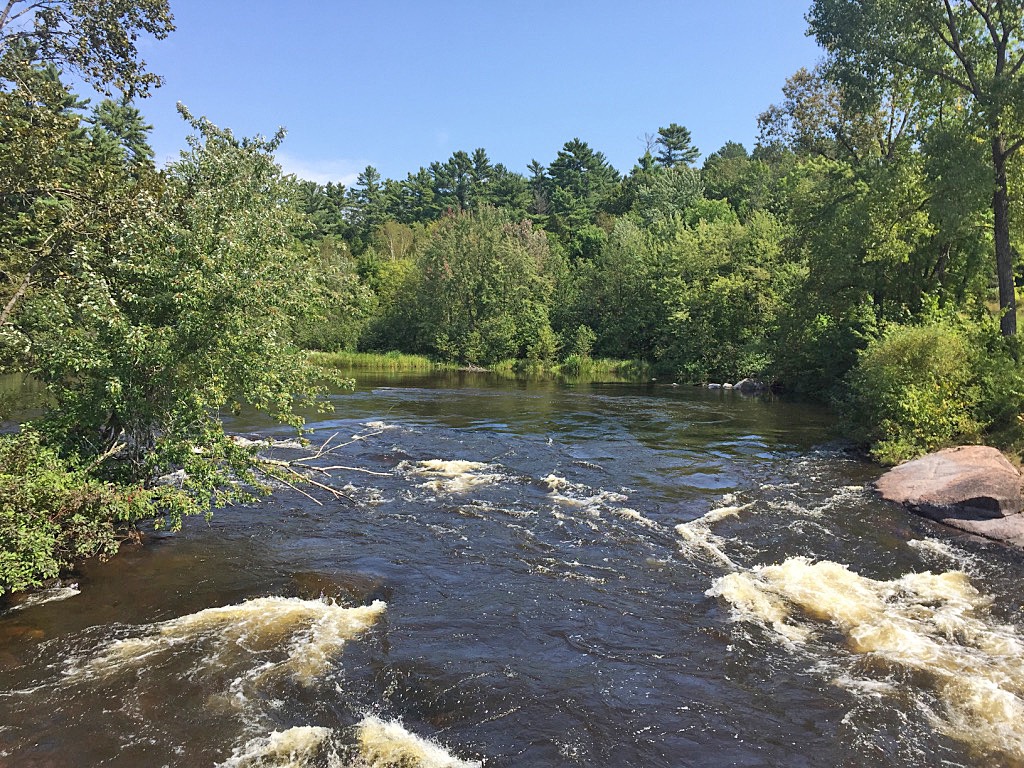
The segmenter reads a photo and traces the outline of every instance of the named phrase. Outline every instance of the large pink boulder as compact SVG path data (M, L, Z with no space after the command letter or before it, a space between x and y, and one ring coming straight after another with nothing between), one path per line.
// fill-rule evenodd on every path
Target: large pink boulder
M874 486L884 499L903 504L912 510L940 522L971 533L1024 546L1024 523L1021 474L998 450L984 446L964 446L943 450L897 466L881 477Z

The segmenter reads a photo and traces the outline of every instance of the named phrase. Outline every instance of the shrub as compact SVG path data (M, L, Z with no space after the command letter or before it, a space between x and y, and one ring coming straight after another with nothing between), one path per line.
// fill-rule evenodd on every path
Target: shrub
M882 463L894 464L957 441L976 439L984 426L978 419L981 398L976 353L964 328L945 322L918 326L894 325L867 346L847 378L849 388L842 408L845 421L852 436L870 445L871 455Z
M138 487L117 486L90 478L85 470L58 456L54 450L43 444L38 434L32 431L0 436L0 594L38 586L55 577L76 558L115 554L122 538L120 531L123 526L154 514L154 492Z
M981 393L977 416L985 427L989 443L1021 455L1024 447L1024 368L1021 364L1022 355L1020 337L1002 337L996 321L992 320L979 328L972 337L972 346L977 351L975 368Z

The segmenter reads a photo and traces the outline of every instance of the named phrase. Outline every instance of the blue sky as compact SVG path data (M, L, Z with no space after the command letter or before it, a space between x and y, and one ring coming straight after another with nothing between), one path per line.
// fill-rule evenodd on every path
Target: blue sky
M140 106L154 129L152 140L159 161L170 159L184 146L185 127L174 109L176 101L241 135L269 134L284 125L289 133L278 159L285 170L313 180L350 182L369 163L388 177L397 178L461 149L486 148L491 159L522 173L533 158L547 165L566 141L578 136L626 172L644 150L644 136L674 121L687 126L705 155L731 140L753 146L757 115L778 99L784 80L801 66L814 66L820 52L805 34L808 0L630 1L359 0L170 0L178 29L165 41L145 41L141 51L151 70L164 76L167 83Z

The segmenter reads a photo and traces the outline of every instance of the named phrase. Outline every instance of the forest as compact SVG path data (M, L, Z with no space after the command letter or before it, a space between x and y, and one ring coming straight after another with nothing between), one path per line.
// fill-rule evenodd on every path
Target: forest
M685 120L651 128L645 151L630 169L617 169L582 137L569 137L554 157L540 157L521 172L469 147L390 180L368 166L350 188L285 176L274 159L284 135L244 138L180 108L194 135L177 160L157 168L148 141L144 98L161 80L142 65L135 41L174 33L167 0L111 0L101 3L8 1L0 17L0 373L23 372L46 387L51 408L0 439L0 593L38 585L76 557L114 552L139 520L177 527L183 518L259 492L276 473L224 433L223 415L255 406L298 428L297 405L316 402L325 376L309 351L409 352L464 366L509 366L523 373L585 373L597 358L640 361L659 379L683 385L757 378L780 393L833 405L847 435L880 462L892 464L951 443L988 442L1019 456L1024 442L1024 382L1017 329L1024 171L1024 1L813 0L806 19L825 56L815 68L796 71L761 116L756 146L695 147ZM90 102L77 92L87 86L107 95Z

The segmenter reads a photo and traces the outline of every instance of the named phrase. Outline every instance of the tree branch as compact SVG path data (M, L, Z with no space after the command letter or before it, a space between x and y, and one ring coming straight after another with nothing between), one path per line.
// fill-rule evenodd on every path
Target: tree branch
M919 62L901 57L897 52L891 51L891 58L898 64L912 70L916 69L923 73L943 80L958 88L968 94L975 95L975 91L970 83L962 80L943 70L924 66ZM932 31L949 47L951 43L945 38L940 27L932 27Z
M950 0L943 0L946 11L946 26L950 34L949 40L940 35L942 40L961 63L971 85L971 91L976 98L980 99L982 94L980 83L973 65L964 53L954 12Z
M969 4L984 21L986 26L993 41L997 46L1002 38L991 14L991 4L987 2L984 9L977 0L968 0Z
M31 284L31 279L34 273L34 264L33 268L27 273L16 291L0 313L0 326L5 325L18 302L24 296Z
M1014 63L1011 64L1009 71L1009 77L1012 77L1016 75L1024 64L1024 50Z
M33 276L42 263L43 259L43 254L41 253L29 268L16 291L0 313L0 327L7 323L17 303L24 296L31 284ZM42 244L39 248L44 249L55 236L57 232L52 232Z
M115 456L127 447L127 443L115 441L113 445L102 454L96 457L84 470L88 472L94 469L109 458ZM119 437L125 434L123 429Z
M5 26L14 22L34 10L45 7L49 4L50 0L40 0L30 4L23 9L12 15L8 15L19 0L9 0L2 14L0 14L0 48L3 48L6 44L8 37L2 34ZM14 37L13 33L10 37Z
M0 15L0 32L1 34L8 20L11 11L17 0L8 0L8 1L4 9Z
M323 506L323 503L311 495L298 488L293 484L281 477L272 473L264 473L277 480L312 501L319 506Z

